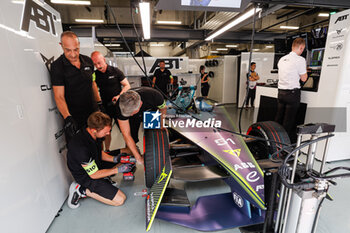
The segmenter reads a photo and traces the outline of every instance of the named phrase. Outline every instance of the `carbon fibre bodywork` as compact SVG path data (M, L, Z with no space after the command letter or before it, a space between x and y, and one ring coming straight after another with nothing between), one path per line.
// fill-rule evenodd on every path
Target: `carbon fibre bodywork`
M234 182L230 182L231 188L239 189L240 194L253 205L261 209L265 209L264 196L264 183L263 172L254 158L242 137L225 131L221 131L214 128L209 128L185 127L187 128L179 127L177 123L177 126L172 128L201 148L209 153L231 176ZM224 107L216 107L213 112L201 112L200 114L196 114L195 117L203 121L213 118L216 120L221 121L221 128L238 132ZM189 116L183 116L172 119L173 122L178 121L186 121ZM234 183L238 184L239 188Z
M262 170L253 156L242 137L233 134L226 131L219 130L214 127L197 127L195 122L200 121L213 126L216 122L221 122L219 128L225 129L236 132L235 126L228 113L224 107L217 107L211 112L201 112L197 114L189 115L178 115L168 121L168 125L179 134L190 141L195 145L205 152L205 156L210 157L208 161L202 161L203 164L210 166L216 164L229 175L222 178L230 188L232 192L206 196L200 196L193 206L182 206L160 205L156 217L163 220L187 227L202 231L214 231L256 224L264 222L265 211L264 180L264 175ZM189 121L193 122L189 126L185 123Z

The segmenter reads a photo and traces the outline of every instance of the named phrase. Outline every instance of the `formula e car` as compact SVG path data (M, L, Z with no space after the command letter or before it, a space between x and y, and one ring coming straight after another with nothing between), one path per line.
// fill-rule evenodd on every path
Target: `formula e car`
M194 100L193 95L195 87L180 88L176 99L168 107L167 130L159 129L145 130L144 140L145 162L145 177L146 185L150 190L146 200L146 231L150 228L155 217L172 223L202 231L213 231L256 224L264 222L266 206L265 201L266 193L263 173L276 166L267 159L272 155L281 156L278 150L282 145L290 144L289 137L283 128L275 122L264 122L256 123L249 127L247 134L267 140L258 140L237 135L235 126L224 106L216 106L202 98ZM170 181L179 181L189 183L199 182L222 179L232 191L225 193L201 196L195 202L191 204L184 189L169 185Z

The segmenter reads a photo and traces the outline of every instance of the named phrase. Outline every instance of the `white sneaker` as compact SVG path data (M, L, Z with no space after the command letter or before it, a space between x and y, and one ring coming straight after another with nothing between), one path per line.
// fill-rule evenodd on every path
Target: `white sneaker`
M69 188L69 196L67 202L69 208L74 209L78 208L80 206L79 199L87 196L86 195L81 193L80 194L79 188L82 186L74 181L72 183Z

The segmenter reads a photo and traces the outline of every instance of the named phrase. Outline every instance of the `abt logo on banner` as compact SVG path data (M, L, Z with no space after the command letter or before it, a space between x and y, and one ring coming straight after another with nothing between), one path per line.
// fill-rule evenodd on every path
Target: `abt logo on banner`
M160 129L161 127L161 114L158 109L156 112L152 111L145 111L143 114L143 125L144 129Z

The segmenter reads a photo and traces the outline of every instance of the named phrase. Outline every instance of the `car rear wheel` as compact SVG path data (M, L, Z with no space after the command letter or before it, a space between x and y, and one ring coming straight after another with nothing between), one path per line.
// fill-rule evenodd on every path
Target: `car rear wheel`
M151 130L145 130L144 139L144 148L145 154L144 158L145 172L145 183L147 188L151 188L158 175L161 173L164 166L170 159L169 154L169 143L168 136L166 130L155 129Z

